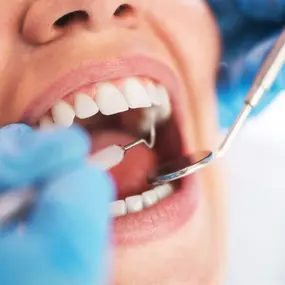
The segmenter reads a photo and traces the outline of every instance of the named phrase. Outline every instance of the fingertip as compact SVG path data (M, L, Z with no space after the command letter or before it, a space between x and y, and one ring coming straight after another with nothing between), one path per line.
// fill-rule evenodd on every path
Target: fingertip
M89 138L85 132L79 128L62 128L60 127L55 129L39 131L32 136L27 138L23 143L24 147L23 148L24 150L19 160L32 166L34 165L38 165L38 167L29 172L36 178L34 179L40 180L45 177L49 179L53 176L57 176L63 172L68 172L77 167L84 161L85 161L91 147L91 143ZM41 164L37 164L40 160Z
M81 128L77 126L73 126L69 128L59 127L47 130L39 130L37 134L36 134L39 142L42 143L46 141L49 142L55 142L65 144L66 148L70 145L77 145L81 147L82 147L83 145L86 150L86 152L89 151L90 147L90 141L89 137L85 131Z
M1 128L0 129L0 142L1 144L9 140L9 141L16 140L22 137L22 136L33 132L32 128L29 126L25 124L10 124Z
M22 123L16 123L14 124L10 124L5 126L1 128L0 127L0 132L2 132L2 130L8 131L12 131L15 132L13 131L20 133L32 131L32 128L26 124Z
M91 145L89 137L81 128L77 127L68 128L58 127L47 130L33 130L27 125L8 125L2 132L2 137L0 131L0 166L1 170L0 175L0 187L10 188L31 185L37 183L43 183L55 176L59 176L63 173L69 173L72 169L76 169L85 161L90 150Z

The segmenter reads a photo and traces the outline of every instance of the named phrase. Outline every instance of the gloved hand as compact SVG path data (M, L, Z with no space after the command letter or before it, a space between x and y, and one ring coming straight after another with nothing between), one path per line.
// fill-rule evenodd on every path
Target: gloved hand
M85 162L89 147L88 137L79 128L67 129L59 129L48 131L34 131L24 125L12 125L0 129L0 195L8 191L20 191L19 188L32 187L38 192L38 199L35 206L24 223L23 227L20 231L17 223L12 224L7 228L0 228L0 285L94 285L101 284L106 277L107 253L109 227L108 206L113 194L113 185L108 176L92 166L88 166Z
M285 0L269 1L271 0L208 0L209 4L213 11L216 17L220 27L223 43L223 51L220 74L217 89L219 104L220 122L222 127L228 127L233 123L243 104L246 95L259 69L275 42L280 33L285 22ZM252 114L255 115L259 113L272 102L275 98L285 87L285 68L283 68L270 92L265 95L257 107L253 110Z

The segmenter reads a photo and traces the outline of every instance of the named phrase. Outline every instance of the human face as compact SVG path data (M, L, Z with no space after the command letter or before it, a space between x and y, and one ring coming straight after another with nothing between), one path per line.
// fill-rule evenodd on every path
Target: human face
M147 190L147 186L143 185L148 173L161 159L165 160L180 153L191 153L197 150L213 148L216 144L217 134L215 94L215 81L219 52L218 35L214 21L205 2L201 0L130 0L126 2L119 0L0 0L0 32L1 36L0 55L0 125L22 121L32 124L53 118L57 124L71 125L73 113L60 107L50 110L62 99L72 106L77 103L77 115L83 117L91 111L74 95L83 92L96 101L103 115L98 114L79 123L92 130L93 151L111 143L126 143L141 135L138 126L146 112L141 108L110 116L105 115L114 107L121 111L126 109L126 98L114 91L106 92L108 82L126 95L126 89L132 89L127 99L130 106L134 98L140 107L148 105L146 97L138 99L138 94L145 93L127 83L127 78L136 77L144 88L152 81L156 87L160 84L166 88L172 111L169 119L169 111L159 124L157 148L155 152L140 146L128 155L123 163L111 171L117 186L118 197L122 199ZM111 284L120 285L175 284L219 284L222 276L224 251L224 219L223 194L217 164L181 181L171 195L148 208L141 211L114 218L113 250L115 257ZM69 17L63 17L75 11L80 11ZM181 144L181 150L174 147ZM161 109L168 105L162 104Z

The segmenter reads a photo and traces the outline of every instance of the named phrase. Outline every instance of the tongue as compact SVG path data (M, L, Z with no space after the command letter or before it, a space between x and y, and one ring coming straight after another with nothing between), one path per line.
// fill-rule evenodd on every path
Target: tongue
M150 189L147 183L147 176L150 171L154 169L157 163L156 155L153 150L148 149L145 145L139 145L131 149L127 152L124 159L122 163L110 170L110 172L116 184L117 190L118 199L123 199L129 196L140 194L145 191ZM114 131L103 131L92 135L92 154L110 145L115 144L124 146L137 140L137 138L122 132Z

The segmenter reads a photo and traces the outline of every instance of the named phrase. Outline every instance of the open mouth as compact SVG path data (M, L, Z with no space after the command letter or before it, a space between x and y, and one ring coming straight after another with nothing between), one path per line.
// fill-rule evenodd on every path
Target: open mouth
M152 206L172 194L179 184L166 184L152 188L147 182L149 173L159 165L181 155L181 141L177 125L173 116L171 102L168 90L163 85L148 78L130 77L110 82L102 82L85 88L79 92L74 92L52 106L45 115L40 118L37 124L43 129L57 125L68 127L75 123L87 130L93 140L91 155L111 144L123 145L149 135L151 115L155 115L155 121L157 137L154 149L150 150L143 146L139 146L127 153L123 162L110 171L116 183L118 200L114 201L110 206L111 216L117 217L137 212Z
M132 244L163 236L175 229L186 221L194 210L196 203L196 195L193 195L192 186L193 177L181 179L176 182L154 187L148 183L149 174L159 166L184 154L186 144L183 140L180 109L178 99L173 94L173 89L168 88L173 77L164 75L169 74L165 67L156 68L156 62L142 59L141 69L145 68L144 74L153 73L152 77L128 74L118 79L92 80L97 83L80 84L74 91L59 95L60 99L54 100L42 115L37 117L36 124L39 128L49 128L55 125L69 127L74 123L79 125L90 134L92 145L90 157L97 152L106 147L114 144L123 146L142 138L148 138L150 130L150 121L155 113L156 139L154 148L150 149L143 145L139 145L127 152L123 161L109 171L115 183L117 192L117 200L110 203L110 212L114 220L114 228L116 243L123 244ZM77 83L72 83L69 76L68 80L62 81L70 84L70 88ZM158 80L159 76L165 79L164 83ZM91 69L87 68L85 73L89 75ZM127 66L132 60L124 61ZM135 64L139 62L140 58L136 58ZM132 65L128 70L135 70ZM56 94L56 87L51 93ZM127 69L125 73L130 73Z

